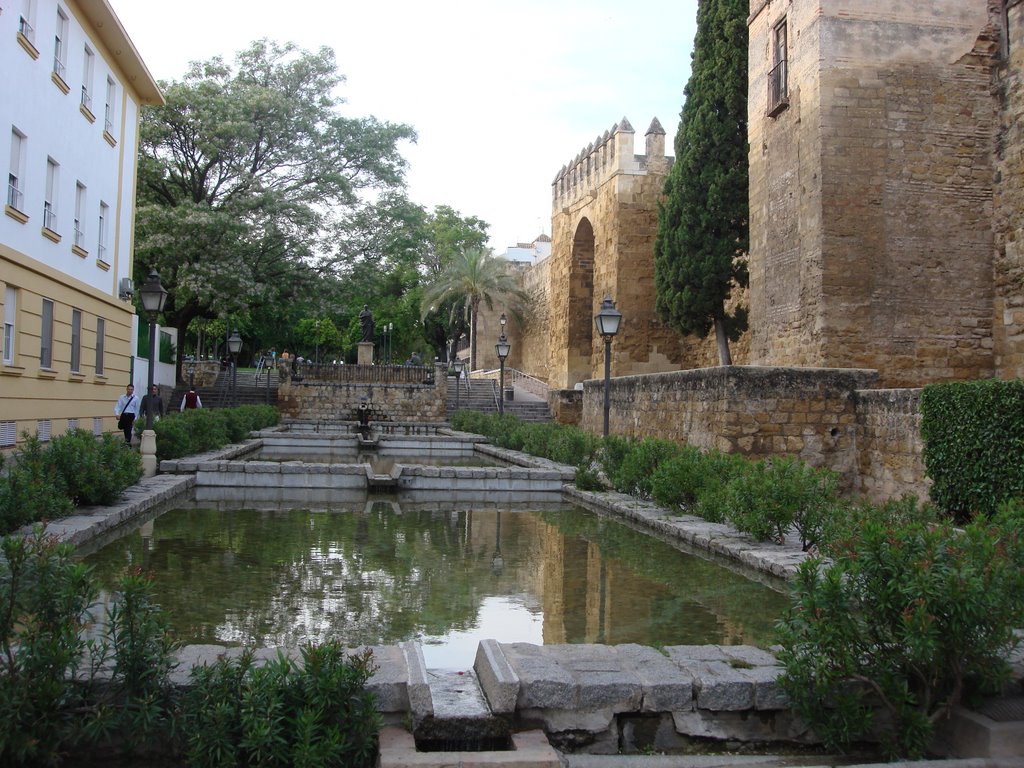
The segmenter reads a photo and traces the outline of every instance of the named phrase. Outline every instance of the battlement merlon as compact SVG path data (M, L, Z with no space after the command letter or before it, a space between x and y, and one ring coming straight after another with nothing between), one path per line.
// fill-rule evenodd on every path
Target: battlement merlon
M645 175L649 172L667 173L673 159L665 155L665 131L657 117L653 119L645 135L645 154L634 154L634 130L627 118L620 120L578 153L568 164L562 166L552 183L553 208L566 206L583 196L595 193L597 188L609 178L618 174Z

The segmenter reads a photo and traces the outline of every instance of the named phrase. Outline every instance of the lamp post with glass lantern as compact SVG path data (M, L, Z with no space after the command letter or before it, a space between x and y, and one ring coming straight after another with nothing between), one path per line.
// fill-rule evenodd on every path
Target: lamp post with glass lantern
M622 317L621 313L615 308L615 304L610 296L606 296L598 312L594 317L598 332L605 342L604 365L604 395L603 418L603 436L608 438L609 430L611 345L612 340L619 330Z
M459 383L466 362L461 359L456 357L453 362L454 373L456 380L456 410L459 410L460 406L460 392Z
M156 335L156 316L163 310L168 293L161 284L159 275L155 268L151 268L146 281L140 289L142 304L149 317L149 358L147 395L151 394L155 378L155 370L158 358ZM155 476L157 467L155 437L153 430L153 407L147 407L146 424L142 437L141 452L145 477Z
M187 368L187 372L189 379L189 388L190 390L194 389L194 384L195 362L194 358L189 361Z
M504 331L507 320L506 315L503 313L500 318L501 333L495 347L496 354L499 360L500 366L499 391L499 415L504 415L504 400L505 362L510 353L511 344L507 339Z
M231 398L232 406L237 406L237 356L241 350L243 341L236 328L232 332L227 341L228 349L231 356L232 364L232 375L231 386L232 394Z

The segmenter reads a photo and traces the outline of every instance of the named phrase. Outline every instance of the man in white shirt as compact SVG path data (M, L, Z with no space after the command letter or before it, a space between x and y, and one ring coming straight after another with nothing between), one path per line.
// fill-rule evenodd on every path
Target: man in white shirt
M118 428L122 430L125 438L125 444L130 446L132 442L132 437L134 422L138 415L140 404L138 399L134 394L134 388L132 384L128 384L125 393L120 396L114 408L114 415L118 417Z

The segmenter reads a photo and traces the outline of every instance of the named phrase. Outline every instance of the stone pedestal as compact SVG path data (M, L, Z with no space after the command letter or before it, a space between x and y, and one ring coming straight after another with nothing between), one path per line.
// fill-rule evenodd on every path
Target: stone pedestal
M154 477L157 473L156 438L154 430L143 430L141 437L141 454L144 473L144 477Z
M374 365L374 346L373 342L358 342L357 361L357 365Z

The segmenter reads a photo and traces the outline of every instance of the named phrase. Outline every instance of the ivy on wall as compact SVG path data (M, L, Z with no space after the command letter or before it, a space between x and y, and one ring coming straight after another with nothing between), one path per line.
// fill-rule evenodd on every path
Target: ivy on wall
M922 417L921 432L924 443L924 458L927 474L934 483L930 493L933 502L962 522L977 514L991 514L1004 500L1024 496L1024 381L989 380L935 384L924 387L920 402Z

